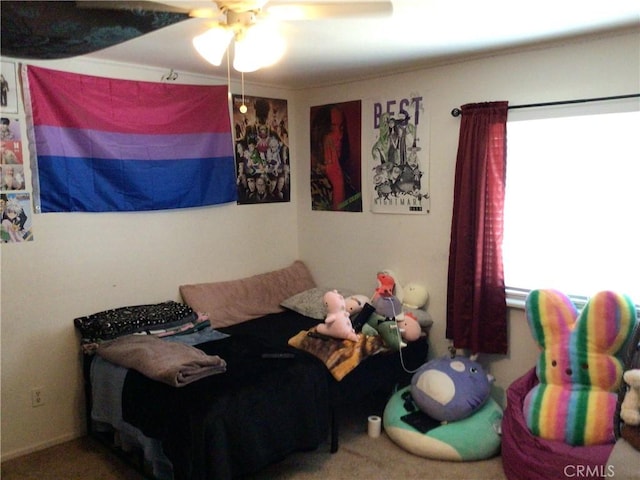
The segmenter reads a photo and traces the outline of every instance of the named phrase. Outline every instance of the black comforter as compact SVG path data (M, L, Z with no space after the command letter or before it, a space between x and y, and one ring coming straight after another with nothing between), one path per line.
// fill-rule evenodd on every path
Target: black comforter
M398 354L380 354L369 358L340 382L334 380L323 363L311 355L288 346L288 339L300 331L311 328L318 321L287 311L220 330L232 334L227 338L198 345L206 353L218 355L227 362L227 372L206 378L185 387L175 388L150 379L131 369L127 375L122 396L123 418L147 435L161 440L165 453L174 466L174 479L204 480L227 479L256 471L296 451L316 449L328 437L332 408L348 400L356 401L363 396L382 387L390 387L399 381L403 373ZM426 341L405 348L405 366L415 368L426 360ZM289 353L292 358L270 358L272 353Z

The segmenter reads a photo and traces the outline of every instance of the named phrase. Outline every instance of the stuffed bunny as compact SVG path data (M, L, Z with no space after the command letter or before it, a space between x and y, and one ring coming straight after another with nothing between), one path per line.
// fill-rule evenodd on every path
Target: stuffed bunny
M612 426L617 400L616 392L621 382L623 367L618 355L631 335L636 323L636 313L634 304L628 297L608 291L600 292L592 297L579 315L574 305L568 297L555 290L535 290L530 293L526 301L526 315L533 337L542 349L536 368L539 383L526 395L523 408L528 427L534 435L547 439L561 441L571 445L590 445L611 443L615 440Z

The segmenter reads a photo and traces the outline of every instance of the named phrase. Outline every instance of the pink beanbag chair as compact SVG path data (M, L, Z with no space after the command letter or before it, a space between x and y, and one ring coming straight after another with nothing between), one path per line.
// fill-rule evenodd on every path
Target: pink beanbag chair
M502 422L502 458L504 472L509 480L545 480L565 478L574 478L600 480L607 475L606 465L614 444L607 444L588 446L573 446L560 441L547 440L533 435L528 428L523 412L523 403L528 392L539 383L534 368L511 384L507 390L507 403Z

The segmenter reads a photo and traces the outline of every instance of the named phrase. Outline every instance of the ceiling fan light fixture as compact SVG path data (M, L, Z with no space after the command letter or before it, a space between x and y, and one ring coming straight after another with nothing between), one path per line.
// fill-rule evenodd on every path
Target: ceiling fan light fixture
M222 59L233 36L233 31L229 29L221 27L213 27L202 34L193 38L192 43L197 52L208 62L216 66L220 66Z
M236 39L234 47L234 55L233 66L235 70L245 73L249 72L253 72L262 67L262 61L259 55L255 52L253 44L245 39Z
M236 35L234 58L233 66L237 71L244 72L252 72L264 67L272 65L281 59L284 54L286 48L284 40L280 34L274 26L267 23L260 23L252 26Z

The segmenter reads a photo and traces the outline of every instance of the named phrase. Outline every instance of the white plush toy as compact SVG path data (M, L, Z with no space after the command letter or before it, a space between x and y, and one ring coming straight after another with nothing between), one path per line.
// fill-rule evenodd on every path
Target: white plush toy
M640 369L631 369L623 373L623 379L629 387L629 389L626 393L620 409L620 417L627 425L640 426Z

